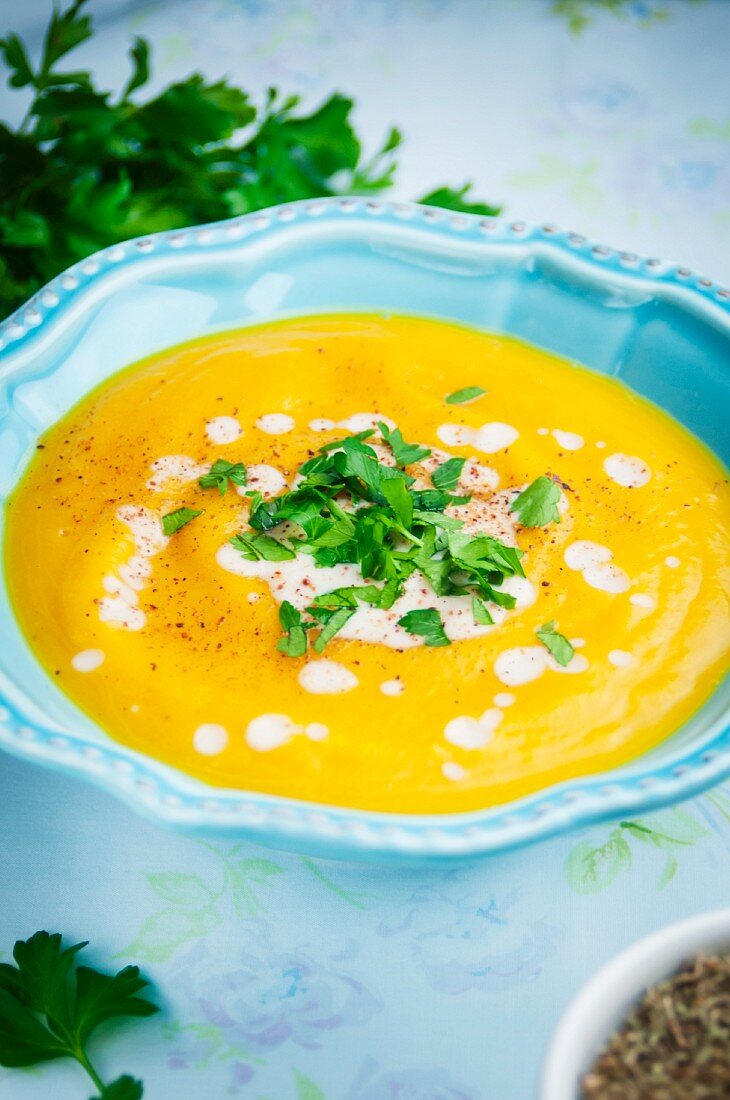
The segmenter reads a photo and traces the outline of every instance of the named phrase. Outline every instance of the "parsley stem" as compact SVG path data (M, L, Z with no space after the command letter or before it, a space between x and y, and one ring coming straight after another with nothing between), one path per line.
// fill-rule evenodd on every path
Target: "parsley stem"
M106 1087L96 1070L90 1061L85 1051L81 1047L73 1052L73 1055L91 1079L96 1087L99 1091L100 1096L103 1096Z

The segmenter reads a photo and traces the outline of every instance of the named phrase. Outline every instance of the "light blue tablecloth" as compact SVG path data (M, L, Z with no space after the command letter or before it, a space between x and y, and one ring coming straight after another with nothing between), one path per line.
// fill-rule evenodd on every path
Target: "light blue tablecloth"
M43 927L91 942L90 959L98 964L140 962L155 982L165 1011L159 1018L121 1028L98 1055L103 1076L129 1071L143 1076L150 1100L208 1100L237 1095L254 1100L534 1100L541 1057L554 1024L570 996L603 961L637 937L677 918L730 903L730 787L641 821L649 833L618 822L452 871L399 872L314 861L251 846L196 842L152 827L95 790L4 757L0 761L0 949L7 958L14 940ZM614 245L682 261L726 283L730 280L730 3L653 1L618 3L619 15L598 11L579 37L548 0L366 0L194 0L119 8L100 2L101 34L79 54L111 84L121 82L127 38L139 32L155 40L158 84L199 66L211 75L229 73L258 91L273 81L314 101L336 86L355 94L359 123L371 143L395 120L408 136L397 193L409 198L444 180L475 179L482 194L505 202L514 216L559 222ZM82 1100L91 1092L76 1066L59 1064L40 1071L0 1073L0 1098ZM562 8L592 14L588 0L563 1ZM24 4L25 24L47 6Z

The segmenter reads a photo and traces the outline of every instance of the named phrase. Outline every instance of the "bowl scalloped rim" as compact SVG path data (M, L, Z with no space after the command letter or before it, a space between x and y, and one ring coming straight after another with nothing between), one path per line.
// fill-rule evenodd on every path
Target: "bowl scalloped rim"
M206 786L162 763L111 741L101 744L46 726L0 693L0 747L21 758L42 763L67 774L85 777L154 821L193 832L245 836L263 843L330 857L393 861L437 862L510 849L565 830L628 814L642 813L693 796L730 775L730 722L725 714L694 744L680 749L659 765L646 756L616 770L557 784L508 804L466 813L420 815L373 812L329 806L282 797ZM143 265L156 255L193 248L205 255L266 233L280 233L301 220L375 218L396 223L407 222L427 239L441 237L560 254L563 263L589 269L598 280L606 272L676 301L730 333L730 290L679 265L618 251L552 225L532 226L525 222L463 214L413 204L354 198L304 200L216 223L134 239L97 252L56 277L0 325L0 356L32 361L33 348L43 339L51 339L65 317L76 314L103 291L104 285L119 269Z

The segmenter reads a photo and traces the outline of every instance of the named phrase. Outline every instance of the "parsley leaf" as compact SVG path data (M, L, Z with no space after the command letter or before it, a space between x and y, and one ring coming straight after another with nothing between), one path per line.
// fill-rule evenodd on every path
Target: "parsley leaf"
M98 1097L93 1098L93 1100L142 1100L143 1092L142 1082L133 1078L128 1075L123 1075L112 1082L103 1089L103 1093Z
M279 617L282 628L285 632L286 636L277 642L277 649L287 657L299 657L305 655L307 650L307 625L303 624L300 612L288 601L283 601L279 610Z
M381 482L380 489L403 528L410 530L413 521L414 507L413 497L408 491L405 481L401 478L389 478Z
M397 623L410 633L424 637L426 646L439 647L450 645L451 643L445 632L442 620L435 607L423 610L414 610L407 613Z
M171 512L166 514L162 518L163 535L170 537L201 514L203 510L196 510L185 507L181 507Z
M484 601L475 595L472 598L472 612L474 620L477 625L493 625L494 621Z
M541 475L524 490L518 496L511 505L511 511L517 514L518 521L524 526L532 528L546 525L552 521L560 523L560 515L557 505L561 497L561 492L559 488L551 478Z
M568 666L574 655L574 648L567 638L555 630L555 622L551 621L537 629L536 635L561 667Z
M334 610L344 607L356 608L358 600L376 606L381 606L382 589L372 585L367 586L353 586L341 588L316 596L309 610L320 608L328 610Z
M440 465L432 472L431 479L433 484L437 490L446 491L450 491L456 488L466 460L465 458L453 457Z
M262 534L249 535L245 534L237 534L228 541L248 560L253 561L259 560L274 561L280 561L292 559L296 556L294 550L284 543L268 535Z
M355 608L344 606L333 612L311 609L313 614L324 623L323 628L313 643L314 652L322 653L328 643L343 627L355 613Z
M451 404L462 405L472 403L488 392L479 386L470 386L458 390L446 396L445 400L447 404Z
M219 458L213 464L209 472L199 478L198 484L203 488L217 488L222 496L226 493L229 481L236 486L245 486L247 482L247 472L243 463L231 463Z
M398 428L391 429L383 422L378 422L378 428L383 438L392 451L397 465L401 467L417 462L431 454L431 450L416 444L409 444L404 441L402 434Z
M99 1026L116 1017L147 1017L158 1011L157 1006L141 994L150 985L135 966L126 966L113 976L76 963L76 956L88 944L80 943L64 947L61 934L39 931L26 941L16 941L13 954L16 965L0 963L0 1065L11 1068L31 1066L59 1058L74 1057L92 1079L104 1100L141 1100L142 1083L126 1075L105 1086L88 1058L86 1043Z

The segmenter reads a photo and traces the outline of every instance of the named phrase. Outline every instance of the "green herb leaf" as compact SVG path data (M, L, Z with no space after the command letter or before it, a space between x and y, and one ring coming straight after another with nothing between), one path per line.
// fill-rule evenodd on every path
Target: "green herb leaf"
M488 216L496 216L500 213L501 207L486 204L480 201L473 201L470 196L472 185L469 183L457 189L445 186L434 189L419 200L422 204L444 208L458 212Z
M128 82L123 91L121 97L122 101L126 101L131 93L148 82L150 73L149 66L150 47L148 42L140 37L136 37L129 51L133 66L132 72Z
M450 645L451 643L445 632L442 620L436 608L410 611L399 620L398 624L410 633L424 637L426 646L437 647Z
M476 596L472 596L472 612L474 620L477 625L493 625L494 621L484 601Z
M470 404L488 392L479 386L469 386L458 390L446 396L445 400L447 404L458 405Z
M412 524L414 511L413 498L409 493L405 481L401 478L389 478L380 482L380 490L388 502L400 524L408 531Z
M279 617L282 628L287 636L277 643L277 649L287 657L299 657L305 655L307 650L307 636L306 631L308 627L303 622L300 612L288 601L283 601L279 610Z
M385 441L392 450L397 465L401 467L417 462L431 455L431 449L415 444L409 444L404 441L402 434L398 428L391 429L383 422L378 422L378 428Z
M6 64L11 71L11 75L8 81L11 87L20 88L34 83L35 75L21 39L15 34L10 34L0 40L0 51L3 55Z
M465 463L465 458L454 457L448 460L436 468L431 475L432 482L436 489L442 491L451 491L456 488Z
M531 528L544 526L553 521L559 523L561 519L557 505L561 497L561 492L557 484L549 477L541 475L524 490L513 502L511 506L511 511L516 513L518 520L523 526Z
M209 472L199 478L199 485L203 488L217 488L222 495L226 493L229 481L236 486L245 486L247 482L247 472L243 463L231 463L218 458L213 464Z
M171 512L166 514L162 518L162 526L164 535L170 537L201 514L203 510L197 510L186 507L181 507Z
M64 1057L75 1058L99 1087L101 1081L89 1061L86 1049L87 1041L100 1025L118 1017L147 1017L158 1011L157 1006L141 994L150 985L135 966L128 966L112 976L84 966L74 968L77 955L87 944L80 943L63 948L61 935L40 931L26 941L16 941L13 953L16 965L0 963L0 1065L11 1068L29 1066ZM131 1078L121 1078L101 1090L104 1100L140 1100L142 1085Z
M292 559L296 556L294 550L284 543L268 535L262 534L249 535L245 534L237 534L230 539L230 543L248 560L282 561Z
M555 622L551 621L537 629L536 635L561 667L568 666L574 655L574 648L567 638L555 630Z
M376 586L371 585L367 586L353 586L334 590L330 592L318 595L312 602L311 609L322 608L328 610L336 610L343 607L356 608L358 601L364 602L371 605L380 606L382 590Z
M143 1092L142 1082L127 1075L123 1075L105 1087L99 1097L92 1098L94 1100L142 1100Z
M314 652L321 653L329 642L344 626L355 613L355 608L343 606L331 613L313 609L312 613L321 618L323 614L327 616L322 629L313 643Z

